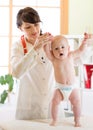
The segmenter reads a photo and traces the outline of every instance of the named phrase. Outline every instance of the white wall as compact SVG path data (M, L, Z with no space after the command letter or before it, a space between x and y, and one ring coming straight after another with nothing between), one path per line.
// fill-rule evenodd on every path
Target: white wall
M93 10L93 0L69 0L69 34L82 34L87 30L93 33L93 18L92 14Z

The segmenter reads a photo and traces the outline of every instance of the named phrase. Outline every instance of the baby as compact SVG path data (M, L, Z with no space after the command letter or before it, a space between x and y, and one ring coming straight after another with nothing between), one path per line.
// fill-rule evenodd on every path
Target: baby
M54 37L52 42L50 46L50 44L45 45L44 48L46 54L49 59L52 63L53 64L55 77L56 83L55 89L53 97L51 104L51 108L52 122L51 121L50 125L56 125L57 121L58 110L58 106L62 100L70 100L71 103L73 107L74 119L75 123L75 127L79 127L81 126L80 122L81 110L81 105L79 89L75 87L75 74L74 63L75 59L80 57L87 48L88 43L89 44L87 40L87 36L85 36L84 41L83 39L82 43L78 49L73 51L70 51L70 47L68 43L68 41L65 37L61 35L58 35Z

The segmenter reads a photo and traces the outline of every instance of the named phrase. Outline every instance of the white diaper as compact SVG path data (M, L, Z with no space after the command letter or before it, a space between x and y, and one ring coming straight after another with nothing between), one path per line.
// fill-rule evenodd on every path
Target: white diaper
M65 85L60 83L56 83L56 87L55 88L60 90L61 91L64 98L64 100L68 100L71 93L74 87L74 85L68 85L70 86L66 85L65 87Z

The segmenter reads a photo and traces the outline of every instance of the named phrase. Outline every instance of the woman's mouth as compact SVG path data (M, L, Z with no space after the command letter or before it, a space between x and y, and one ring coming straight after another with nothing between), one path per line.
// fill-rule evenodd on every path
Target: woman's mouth
M32 35L33 37L37 37L39 35L37 33L33 33Z

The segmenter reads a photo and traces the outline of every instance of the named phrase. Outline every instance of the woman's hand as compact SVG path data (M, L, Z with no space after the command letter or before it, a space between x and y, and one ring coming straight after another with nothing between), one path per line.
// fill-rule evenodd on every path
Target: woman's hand
M50 33L46 33L44 34L38 37L40 38L36 39L36 41L34 47L35 50L39 50L41 48L45 45L49 43L51 43L51 42L53 38L53 37Z

